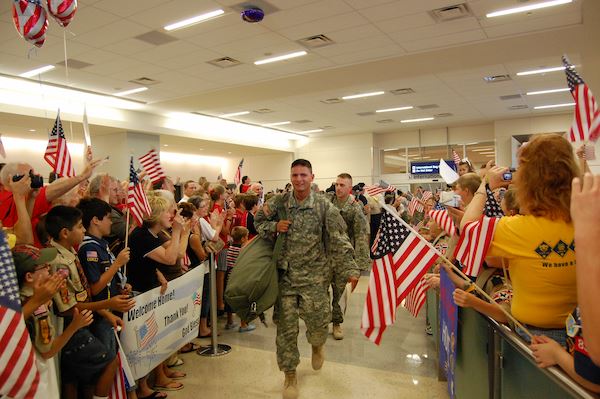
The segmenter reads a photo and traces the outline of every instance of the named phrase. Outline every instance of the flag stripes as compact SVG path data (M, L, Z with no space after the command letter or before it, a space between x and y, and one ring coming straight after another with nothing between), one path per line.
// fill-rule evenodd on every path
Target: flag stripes
M414 316L412 317L417 317L419 312L425 303L426 301L426 292L429 288L424 278L421 278L415 287L408 294L405 300L403 306Z
M596 101L591 91L587 85L575 70L575 69L564 55L562 61L564 66L568 85L575 102L574 119L571 126L569 134L569 138L571 142L587 141L591 135L591 126L595 115L598 109Z
M452 219L447 210L429 210L429 216L451 237L455 235L456 231L456 227Z
M162 179L166 177L166 175L160 163L159 154L153 148L149 152L139 158L141 165L148 175L152 183L154 184L158 182Z
M137 225L141 226L143 222L144 216L150 216L152 212L145 193L133 165L133 156L130 160L129 180L127 205L132 216Z
M48 143L44 155L44 159L52 168L56 174L62 177L71 177L75 176L74 168L71 159L63 129L59 110L53 128L49 135Z
M493 237L499 218L492 218L484 216L479 220L467 223L461 232L461 236L457 245L454 256L465 266L464 273L469 276L476 277L480 271Z

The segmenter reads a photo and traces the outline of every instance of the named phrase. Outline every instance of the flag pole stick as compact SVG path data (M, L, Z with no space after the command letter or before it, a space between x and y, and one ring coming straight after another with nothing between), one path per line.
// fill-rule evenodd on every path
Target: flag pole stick
M427 246L434 250L438 256L458 274L462 278L466 281L492 304L498 307L505 315L510 320L517 326L523 330L532 340L533 334L521 323L517 320L511 314L498 304L481 288L472 282L472 280L467 276L447 258L443 255L427 240L423 239ZM420 236L417 231L416 231L393 211L393 208L386 204L382 204L382 207L405 226L412 232Z
M129 235L130 229L129 225L130 219L130 211L129 204L127 204L126 219L126 234L125 239L124 248L127 248L128 246ZM127 262L123 267L123 272L124 276L127 276Z

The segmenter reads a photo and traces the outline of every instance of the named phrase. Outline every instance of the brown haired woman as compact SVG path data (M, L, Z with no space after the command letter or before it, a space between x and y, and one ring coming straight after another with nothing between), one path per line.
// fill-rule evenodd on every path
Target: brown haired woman
M513 288L513 298L511 310L514 317L526 326L533 335L546 335L564 346L566 341L565 320L577 304L575 261L574 230L570 214L571 182L579 173L571 145L566 139L554 134L545 134L534 137L518 154L519 170L514 174L512 182L516 189L516 198L520 208L520 215L502 217L498 223L487 256L505 258L508 262ZM469 222L477 220L481 217L486 198L485 180L476 193L461 222L461 229ZM486 174L491 189L507 185L511 182L504 180L503 175L508 172L507 168L493 167ZM517 332L529 343L529 337L517 327Z

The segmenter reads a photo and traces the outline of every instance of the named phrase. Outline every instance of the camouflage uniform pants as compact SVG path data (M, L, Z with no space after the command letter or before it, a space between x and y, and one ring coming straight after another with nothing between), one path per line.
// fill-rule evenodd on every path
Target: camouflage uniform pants
M342 324L344 320L342 310L339 304L340 299L344 292L346 284L348 279L341 276L340 273L334 273L331 284L332 290L332 320L333 324Z
M331 319L329 300L327 288L324 284L294 288L280 286L280 294L278 300L278 318L276 343L278 367L283 371L295 371L300 361L300 356L298 348L299 319L304 320L307 328L306 336L309 343L314 346L321 346L326 342L328 331L328 325Z

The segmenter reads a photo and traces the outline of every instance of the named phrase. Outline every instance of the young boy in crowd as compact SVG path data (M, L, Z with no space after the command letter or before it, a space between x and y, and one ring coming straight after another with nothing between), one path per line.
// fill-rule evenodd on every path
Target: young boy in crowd
M46 363L43 361L54 357L67 344L78 331L92 323L93 319L92 312L87 310L81 311L74 311L71 323L65 328L62 334L57 335L54 326L51 302L40 305L25 321L34 347L43 360L37 358L36 363L41 374L39 388L51 397L59 395L58 385L55 379L55 372L53 372L53 363ZM25 304L33 297L35 287L45 283L50 279L49 264L57 255L56 249L52 248L41 249L28 245L18 245L13 248L13 255L19 286L20 301Z
M129 261L130 253L129 248L124 248L116 259L111 252L107 241L102 238L110 235L112 222L110 217L111 211L110 205L104 201L97 198L83 198L76 207L82 212L82 223L86 232L78 252L78 257L86 277L89 282L92 301L98 301L110 299L120 294L129 295L132 288L126 284L125 277L119 269ZM121 318L112 314L108 317L98 320L92 326L92 331L108 348L111 354L116 354L116 343L112 329L116 329L123 325Z
M235 226L231 232L232 242L230 245L230 250L227 256L227 271L225 283L225 288L228 281L232 270L238 257L242 247L248 242L249 231L246 227L240 226ZM235 327L232 310L226 302L227 320L226 329L231 329ZM240 322L239 332L248 332L253 330L257 327L253 324L249 324L243 321Z
M79 246L83 240L85 231L82 220L82 212L75 207L63 206L55 206L46 216L46 232L51 238L50 244L57 252L56 258L50 263L53 274L59 274L65 277L66 284L54 296L54 303L59 312L65 317L65 325L70 326L74 321L70 318L79 313L94 311L112 324L118 318L106 309L124 312L135 306L135 300L130 299L125 295L118 295L106 300L91 302L91 290L74 248ZM62 379L65 387L63 393L66 398L78 398L78 383L85 385L95 384L94 397L101 398L107 396L117 367L117 361L114 355L109 349L88 327L78 331L65 347L62 357Z

